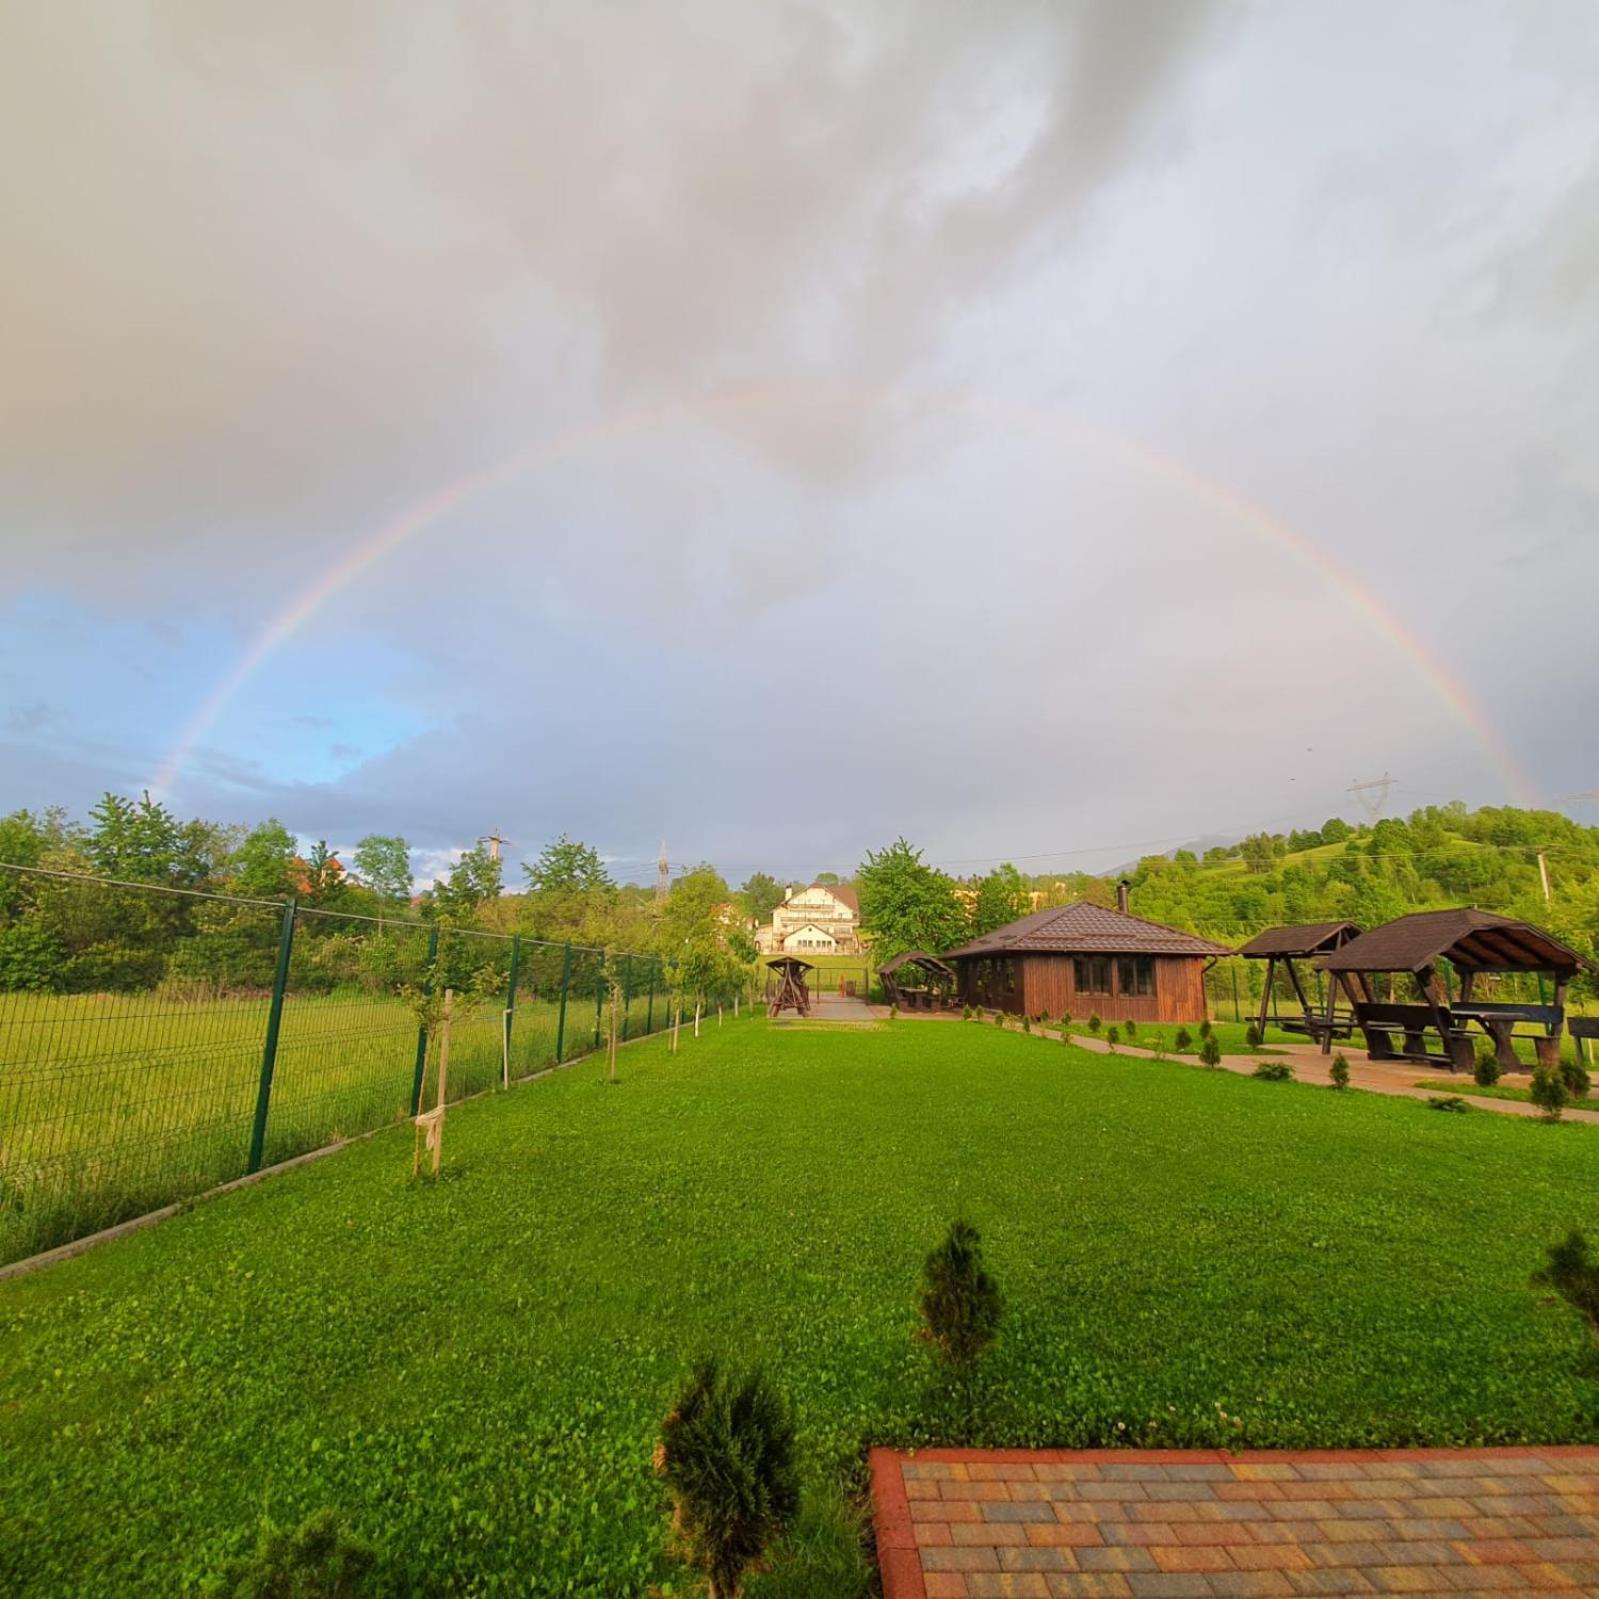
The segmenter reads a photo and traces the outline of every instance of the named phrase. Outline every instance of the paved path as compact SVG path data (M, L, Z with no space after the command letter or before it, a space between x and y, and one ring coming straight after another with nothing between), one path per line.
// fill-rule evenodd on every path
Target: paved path
M1599 1447L1530 1449L1270 1452L1168 1451L872 1451L872 1475L878 1550L886 1599L1047 1599L1096 1595L1127 1599L1227 1599L1232 1596L1415 1594L1504 1596L1548 1592L1599 1596Z
M1407 1063L1369 1062L1359 1045L1344 1051L1350 1070L1350 1086L1378 1093L1424 1101L1449 1091L1417 1089L1415 1083L1424 1078L1442 1080L1450 1076L1446 1068ZM1323 1056L1313 1044L1267 1045L1269 1052L1258 1056L1224 1055L1220 1068L1248 1076L1262 1060L1287 1060L1299 1081L1327 1084L1331 1056ZM1471 1097L1472 1079L1462 1074L1454 1091L1467 1098L1472 1107L1512 1116L1537 1117L1543 1113L1528 1102ZM1564 1119L1599 1124L1599 1111L1569 1106L1563 1113ZM1093 1052L1109 1053L1109 1046L1102 1040L1074 1034L1073 1044ZM1153 1059L1152 1052L1122 1044L1115 1053ZM1192 1057L1167 1056L1184 1064L1199 1066ZM1045 1037L1059 1039L1058 1030L1042 1030Z

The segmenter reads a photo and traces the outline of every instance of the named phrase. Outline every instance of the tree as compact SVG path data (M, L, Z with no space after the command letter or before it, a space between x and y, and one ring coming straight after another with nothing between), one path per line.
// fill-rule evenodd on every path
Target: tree
M235 850L229 863L232 891L244 896L258 898L281 898L294 889L292 862L295 851L295 840L285 827L273 817L251 829Z
M1570 1097L1565 1081L1558 1069L1540 1065L1534 1072L1529 1092L1532 1103L1542 1110L1546 1119L1552 1121L1558 1120Z
M480 844L462 853L451 869L447 880L436 879L424 899L423 914L446 924L458 926L469 925L480 907L499 896L501 889L501 862L490 857L486 847Z
M1243 840L1241 852L1249 873L1264 874L1272 869L1276 856L1271 836L1266 834L1254 834Z
M960 942L965 930L965 917L951 878L922 862L921 853L902 838L880 852L870 852L857 875L863 931L870 933L878 962L912 949L941 952Z
M1548 1263L1532 1275L1532 1283L1552 1288L1583 1316L1594 1335L1599 1338L1599 1262L1593 1258L1587 1241L1582 1233L1572 1229L1564 1243L1548 1247Z
M1323 842L1327 844L1342 842L1350 836L1350 829L1348 824L1340 818L1334 817L1325 821L1319 831Z
M596 849L582 842L571 840L564 832L556 841L546 844L535 861L522 867L531 893L549 895L571 895L611 891L615 886Z
M917 1337L930 1345L949 1370L963 1381L970 1411L972 1393L971 1384L977 1363L996 1337L1004 1309L1003 1296L983 1263L980 1233L968 1222L959 1218L951 1223L944 1239L925 1260L918 1309L922 1322Z
M410 846L403 836L370 834L358 841L352 856L352 862L358 879L376 894L384 905L395 905L407 902L412 892L413 875Z
M817 885L834 886L839 885L841 880L838 874L830 871L817 872L814 880Z
M336 855L330 851L325 840L318 840L305 859L302 891L308 903L315 906L327 906L340 898L344 887L344 871Z
M774 911L784 898L785 890L775 879L765 872L754 872L746 881L742 888L747 912L752 919L763 923L770 920Z
M1012 922L1031 910L1031 898L1025 882L1017 868L1009 863L1003 863L980 880L971 911L971 933L975 938Z
M757 1369L737 1382L724 1378L714 1358L697 1362L690 1382L663 1424L653 1463L674 1500L673 1532L680 1557L707 1579L710 1599L739 1599L745 1575L799 1509L800 1489L793 1422L786 1405Z
M108 877L145 882L164 882L193 874L183 870L189 864L179 824L163 804L153 800L146 790L137 803L108 791L89 813L94 824L87 841L88 853L97 870Z

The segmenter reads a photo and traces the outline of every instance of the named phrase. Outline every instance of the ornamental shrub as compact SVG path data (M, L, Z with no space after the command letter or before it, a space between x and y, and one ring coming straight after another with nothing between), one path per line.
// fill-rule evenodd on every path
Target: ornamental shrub
M1219 1044L1215 1037L1209 1033L1204 1033L1199 1048L1199 1059L1208 1068L1214 1068L1219 1067L1222 1056Z
M1186 1027L1179 1027L1175 1033L1173 1047L1179 1053L1185 1052L1192 1047L1193 1039Z
M1113 1053L1121 1039L1120 1029L1114 1024L1107 1030L1106 1039L1109 1048Z
M1097 1011L1090 1014L1087 1024L1090 1032L1097 1035L1100 1031L1102 1026L1102 1021Z
M1546 1119L1550 1121L1558 1120L1570 1097L1564 1078L1558 1070L1540 1066L1533 1074L1530 1092L1531 1101L1542 1110Z
M1032 1027L1031 1017L1024 1013L1022 1017L1022 1030L1026 1033L1031 1033Z
M1500 1081L1501 1072L1492 1043L1485 1041L1477 1050L1473 1066L1473 1079L1478 1086L1491 1087Z
M1252 1022L1247 1026L1245 1036L1246 1048L1251 1052L1257 1052L1261 1047L1263 1040L1261 1032L1257 1024Z
M926 1258L917 1308L922 1322L916 1337L930 1345L942 1364L964 1387L969 1423L973 1412L974 1383L978 1362L997 1336L1004 1309L1003 1295L983 1262L980 1233L970 1223L959 1219L951 1223L945 1238Z
M1130 1019L1125 1022L1125 1035L1129 1042L1135 1041L1137 1036L1137 1028L1135 1020Z
M54 933L44 928L23 922L0 930L0 991L25 992L51 992L60 984L66 954Z
M1061 1025L1063 1029L1069 1028L1072 1023L1072 1016L1070 1012L1062 1012Z
M1561 1061L1559 1068L1560 1075L1565 1085L1569 1098L1574 1101L1588 1097L1591 1087L1590 1075L1578 1061Z
M1003 1027L1005 1023L1005 1016L1004 1012L996 1009L994 1016L994 1025Z
M1208 1018L1200 1022L1198 1030L1200 1038L1207 1038L1211 1036L1212 1032L1212 1024Z
M1343 1090L1348 1088L1350 1079L1349 1065L1346 1057L1342 1052L1338 1052L1333 1058L1330 1069L1331 1083L1334 1089Z
M345 1531L335 1511L323 1510L311 1514L292 1531L263 1523L254 1556L230 1565L220 1582L206 1590L220 1599L374 1599L393 1590L381 1574L374 1549Z
M663 1423L653 1462L673 1498L673 1552L707 1580L710 1599L739 1599L746 1575L799 1509L800 1483L795 1454L795 1429L786 1405L757 1369L739 1380L725 1379L713 1358L698 1361L690 1382Z
M1286 1061L1263 1061L1254 1068L1252 1075L1257 1079L1276 1082L1292 1080L1293 1074L1291 1067Z
M1548 1263L1533 1274L1531 1280L1536 1285L1552 1288L1583 1316L1593 1334L1599 1339L1599 1262L1594 1259L1583 1233L1572 1229L1564 1243L1548 1247Z

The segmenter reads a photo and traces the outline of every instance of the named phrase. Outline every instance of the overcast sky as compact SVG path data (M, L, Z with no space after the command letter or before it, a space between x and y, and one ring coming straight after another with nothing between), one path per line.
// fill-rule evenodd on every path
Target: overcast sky
M1343 0L1274 4L521 4L12 0L0 29L0 810L138 791L184 754L163 795L182 814L281 820L310 839L402 830L430 863L497 827L526 855L563 830L646 872L664 835L675 858L803 876L905 834L947 864L1111 865L1150 843L1356 814L1348 783L1392 773L1396 808L1446 799L1564 803L1599 784L1599 9L1589 0ZM417 526L286 633L208 720L196 715L273 622L408 512Z

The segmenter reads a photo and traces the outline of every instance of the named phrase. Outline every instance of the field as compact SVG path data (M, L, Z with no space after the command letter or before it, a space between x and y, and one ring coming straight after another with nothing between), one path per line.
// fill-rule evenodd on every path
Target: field
M409 1134L386 1134L43 1272L0 1284L0 1592L170 1596L190 1591L251 1539L263 1507L281 1522L331 1504L380 1546L410 1593L629 1596L686 1591L662 1551L663 1503L648 1463L657 1425L687 1365L701 1350L763 1361L797 1406L809 1489L804 1526L751 1599L850 1599L867 1591L852 1510L867 1444L954 1440L963 1423L911 1334L921 1258L958 1209L980 1225L1009 1310L984 1383L974 1441L1009 1444L1330 1445L1599 1441L1599 1386L1582 1327L1527 1283L1545 1245L1575 1225L1599 1231L1599 1141L1591 1128L1494 1117L1439 1118L1417 1103L1086 1052L976 1023L804 1029L730 1020L670 1057L661 1038L628 1048L617 1087L592 1062L464 1107L449 1120L444 1180L411 1184Z
M153 994L58 996L0 994L0 1262L26 1255L239 1176L246 1167L260 1079L268 997L178 1001ZM380 1127L408 1115L415 1071L418 1018L400 999L379 995L309 995L289 993L283 1011L263 1154L269 1164L342 1137ZM449 1084L451 1099L490 1088L502 1078L502 1010L495 1002L463 1013L453 1031ZM521 995L510 1034L512 1075L525 1074L553 1062L559 1006ZM570 998L564 1051L568 1056L593 1047L595 996ZM639 996L628 1009L633 1033L665 1020L665 997Z

